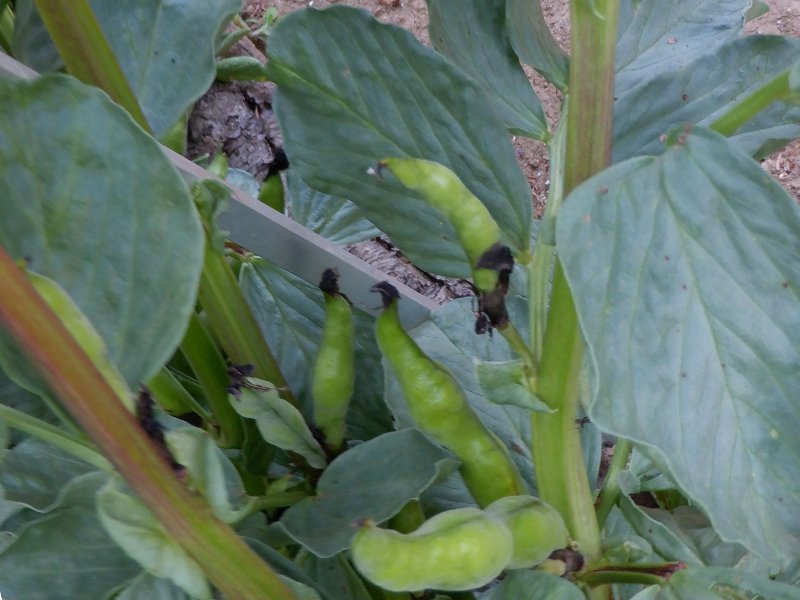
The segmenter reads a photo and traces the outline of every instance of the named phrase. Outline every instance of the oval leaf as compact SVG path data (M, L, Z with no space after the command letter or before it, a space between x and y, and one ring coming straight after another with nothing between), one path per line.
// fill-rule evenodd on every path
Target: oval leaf
M625 0L620 4L619 26L616 53L616 66L615 93L619 96L641 81L649 79L662 72L678 72L702 54L712 54L722 45L737 38L744 27L744 16L752 4L752 0Z
M453 471L458 464L447 452L429 442L422 433L414 429L406 429L385 434L356 446L338 457L325 471L318 482L316 496L304 500L290 508L280 521L289 535L319 557L330 557L349 547L350 541L357 531L357 521L366 517L379 523L391 518L411 499L419 498L420 493L436 481Z
M169 579L193 598L200 600L212 600L211 589L200 567L173 539L164 529L152 513L141 501L122 490L120 480L111 480L97 494L97 511L102 525L114 541L132 558L153 575Z
M58 282L92 323L104 341L110 356L132 389L155 374L177 347L192 309L202 261L203 235L197 214L183 181L154 140L140 130L126 113L101 92L64 76L46 76L31 82L0 80L0 214L0 243L14 258L26 258L33 270Z
M792 333L800 330L800 261L800 209L781 187L733 143L708 130L697 129L690 133L681 132L673 146L660 159L633 159L606 170L574 191L563 205L557 223L557 239L570 241L558 247L596 373L591 417L603 430L645 443L658 464L707 513L723 540L740 542L769 560L779 562L800 552L800 491L795 483L800 477L800 439L797 435L798 409L795 390L800 389L800 343Z
M0 590L5 598L63 600L84 600L88 598L106 598L140 571L140 567L126 556L100 525L95 508L95 496L107 479L106 473L94 472L76 478L65 486L58 506L46 516L28 522L16 532L18 536L0 552Z
M800 53L800 40L770 36L749 36L729 43L713 54L700 56L685 69L677 72L668 71L649 77L619 96L614 107L614 160L619 161L638 154L660 154L664 147L659 138L677 125L688 123L708 125L781 72L790 67ZM760 154L764 147L770 148L800 136L800 109L783 103L774 103L739 130L732 139L740 143L746 151L752 154Z
M281 449L297 453L305 458L312 467L322 469L327 463L324 452L308 427L301 413L288 402L280 397L276 388L268 382L254 378L246 378L239 394L229 396L232 406L241 417L254 419L264 440Z
M568 79L569 58L553 37L544 18L539 0L506 0L506 24L511 44L519 57L527 64L534 68L553 84L561 90L566 90Z
M547 136L549 130L541 103L532 88L509 41L506 31L506 0L462 0L458 2L447 0L431 0L429 4L429 35L434 47L479 83L486 94L491 100L510 132L541 140Z
M500 226L507 243L519 251L528 247L531 216L530 189L518 166L504 124L494 112L485 110L486 98L479 85L433 51L422 46L408 31L379 23L367 12L349 7L337 6L324 10L300 10L280 20L270 38L270 78L277 84L276 107L292 167L308 185L322 192L354 201L372 223L388 234L410 259L426 270L450 276L468 277L471 269L451 226L415 194L395 182L388 184L366 174L380 159L387 156L421 158L437 162L450 168L487 207Z

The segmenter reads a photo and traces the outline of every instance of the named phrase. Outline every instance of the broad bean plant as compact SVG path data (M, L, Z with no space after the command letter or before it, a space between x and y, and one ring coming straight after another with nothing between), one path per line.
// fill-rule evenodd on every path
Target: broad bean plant
M800 135L800 39L743 34L744 23L767 9L753 0L570 0L570 53L555 42L536 0L428 0L430 48L406 31L344 4L245 23L234 0L128 8L107 0L0 2L0 47L43 75L0 79L0 495L0 593L5 598L187 598L364 600L446 598L454 600L800 598L800 341L800 208L757 161ZM470 280L473 295L443 304L413 328L401 319L404 297L391 281L374 281L374 305L354 302L353 282L327 264L318 265L318 280L308 282L229 240L218 222L231 192L213 176L231 181L338 245L386 234L412 263L431 274ZM224 155L199 157L210 178L189 182L176 171L156 141L184 153L188 112L214 79L271 81L284 147L263 183L228 166ZM515 158L514 140L534 139L548 151L550 182L543 218L533 219L531 188ZM548 121L523 64L552 84L564 98L557 125ZM228 54L245 37L265 51L268 62Z

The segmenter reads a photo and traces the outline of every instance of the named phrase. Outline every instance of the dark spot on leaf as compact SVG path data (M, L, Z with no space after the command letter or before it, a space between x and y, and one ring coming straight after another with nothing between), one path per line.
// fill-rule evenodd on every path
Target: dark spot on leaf
M688 375L684 372L681 372L681 378L686 378L687 376Z
M665 255L664 258L665 261L669 261L670 259L671 258L667 255Z
M606 186L602 186L598 188L597 193L601 195L607 194L608 193L608 189Z
M176 59L173 57L171 57L170 60L171 64L176 64Z
M784 289L788 289L789 285L788 282L784 281L782 284L782 286Z
M681 288L683 289L681 290L687 290L688 288L688 287L686 284L682 284Z
M681 97L683 101L687 101L688 99L688 95L684 93Z

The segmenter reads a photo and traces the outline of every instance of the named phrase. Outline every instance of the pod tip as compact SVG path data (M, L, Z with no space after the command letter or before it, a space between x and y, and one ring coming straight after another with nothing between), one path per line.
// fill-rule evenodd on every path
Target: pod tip
M384 309L388 308L393 303L400 299L400 295L397 289L392 285L386 281L382 281L372 286L371 291L375 292L380 294L382 299Z

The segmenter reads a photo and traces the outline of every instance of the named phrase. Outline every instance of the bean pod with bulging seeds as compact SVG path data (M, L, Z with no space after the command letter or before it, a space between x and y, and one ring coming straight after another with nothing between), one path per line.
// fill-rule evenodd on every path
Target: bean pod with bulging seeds
M352 313L349 300L339 291L337 272L333 269L325 269L319 286L324 295L326 314L321 343L314 368L312 387L312 395L314 403L314 421L325 436L325 443L334 452L341 452L345 437L345 420L350 399L353 393L355 378L355 333Z
M569 533L560 513L548 504L531 496L511 496L497 500L485 508L486 512L500 520L506 525L513 537L513 556L507 568L527 568L543 563L554 550L567 547L569 543Z
M419 193L429 204L443 215L452 225L469 260L475 286L480 292L492 292L498 284L498 275L497 271L482 264L482 256L500 246L501 233L497 224L486 207L461 181L458 176L445 166L428 160L403 158L387 158L379 162L378 170L387 169L406 187Z
M429 588L448 591L469 590L486 584L499 575L509 562L512 551L511 533L503 523L477 508L463 508L443 512L431 518L410 535L380 528L370 521L363 525L353 539L351 547L353 561L358 570L371 582L388 591L417 591Z
M460 472L469 491L480 506L485 506L502 497L525 494L525 486L503 443L483 425L469 405L459 385L448 371L425 355L416 343L400 325L397 306L399 295L396 289L385 281L371 288L382 295L384 310L376 319L376 332L379 348L397 376L412 417L417 426L455 454L461 461Z

